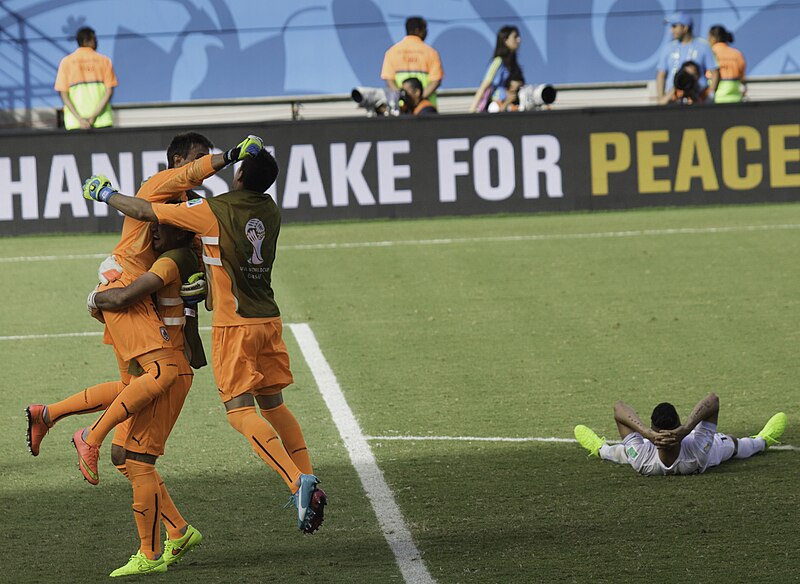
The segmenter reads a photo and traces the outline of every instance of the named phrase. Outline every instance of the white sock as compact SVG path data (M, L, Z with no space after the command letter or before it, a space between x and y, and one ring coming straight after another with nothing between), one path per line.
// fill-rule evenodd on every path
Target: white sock
M738 438L738 449L735 458L748 458L756 454L765 450L766 446L766 441L762 438Z
M625 453L625 448L623 444L604 444L599 450L599 455L602 460L607 460L619 464L629 464L627 457Z

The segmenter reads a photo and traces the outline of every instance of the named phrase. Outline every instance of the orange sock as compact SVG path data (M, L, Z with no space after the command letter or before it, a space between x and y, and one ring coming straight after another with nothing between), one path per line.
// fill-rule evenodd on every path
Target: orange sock
M290 456L270 425L256 413L255 407L250 407L227 412L227 417L230 425L246 437L257 454L274 470L279 474L292 492L296 490L294 483L299 477L301 472Z
M89 413L106 409L123 389L125 385L120 381L101 383L90 387L81 392L76 393L61 401L47 405L48 414L51 427L62 418L66 416Z
M283 403L274 408L260 410L262 415L273 427L296 466L305 474L314 474L307 448L301 428L295 417L286 405Z
M164 481L156 469L156 475L158 480L161 497L161 518L166 528L169 539L174 540L178 539L182 537L188 524L177 509L166 488Z
M157 360L143 366L146 373L131 380L130 384L121 391L98 420L90 429L85 439L87 444L99 446L115 426L143 408L168 389L177 378L177 365L170 367L165 363L169 360Z
M124 464L120 465L114 465L115 467L124 477L129 479L129 474L127 468L128 467Z
M126 465L133 488L133 511L140 539L140 550L151 560L157 559L161 554L160 529L161 503L161 496L157 472L154 465L128 459Z

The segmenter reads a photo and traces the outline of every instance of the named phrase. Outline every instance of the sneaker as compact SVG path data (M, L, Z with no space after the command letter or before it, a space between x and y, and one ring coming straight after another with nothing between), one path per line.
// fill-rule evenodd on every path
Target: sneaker
M165 539L163 557L166 564L171 565L180 562L188 552L200 544L203 538L202 534L195 528L189 525L184 535L180 538L175 540Z
M312 499L316 486L319 482L316 476L312 474L300 474L300 485L297 490L290 498L285 507L286 508L293 506L297 509L298 515L298 529L305 531L309 526L309 522L310 518L308 514Z
M45 406L38 404L30 404L25 410L27 421L27 444L32 455L38 457L41 442L49 430L50 426L48 426L44 420L44 416Z
M589 451L589 456L599 458L599 449L606 443L605 438L601 438L592 430L586 426L582 425L577 425L574 429L574 435L580 445Z
M319 529L324 520L324 507L327 503L327 495L322 489L316 488L312 494L311 503L307 511L306 522L307 526L303 529L304 533L312 534Z
M99 457L99 446L93 446L86 443L82 436L84 429L80 429L75 432L71 441L76 449L79 459L79 468L85 479L92 485L97 485L99 482L98 461Z
M761 438L765 440L767 448L776 444L780 444L779 439L785 430L787 423L787 417L785 413L781 412L772 416L758 434L751 438Z
M131 556L128 563L110 573L110 577L114 577L145 574L162 573L167 571L167 564L163 555L158 560L149 560L140 550L135 555Z

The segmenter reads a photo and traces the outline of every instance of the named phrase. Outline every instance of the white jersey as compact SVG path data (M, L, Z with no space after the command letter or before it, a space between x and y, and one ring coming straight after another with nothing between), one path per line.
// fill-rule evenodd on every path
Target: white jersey
M716 432L717 425L709 422L701 422L681 443L680 454L674 463L668 467L659 458L657 446L637 433L626 435L622 444L628 463L640 474L649 476L662 475L682 475L703 473L706 469L717 465L733 456L735 449L734 441L729 436Z

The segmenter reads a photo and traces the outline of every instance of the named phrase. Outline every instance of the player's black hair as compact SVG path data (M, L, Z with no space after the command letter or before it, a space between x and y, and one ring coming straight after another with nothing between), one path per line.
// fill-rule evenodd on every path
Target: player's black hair
M414 77L410 77L403 80L403 85L407 83L412 86L413 89L422 93L423 89L422 83L418 78Z
M674 406L666 401L657 405L654 409L651 416L651 427L655 429L664 430L672 430L680 426L680 418Z
M733 34L721 25L713 25L709 31L709 35L713 37L719 41L731 44L734 42Z
M184 158L188 157L190 150L196 145L206 146L209 150L213 148L213 143L205 136L196 132L187 132L174 136L167 150L167 156L168 168L174 168L174 156L178 155Z
M406 30L407 35L415 35L423 32L427 30L427 23L424 18L418 16L408 17L405 24Z
M274 183L279 173L278 165L273 156L267 150L262 150L255 158L247 158L241 163L242 183L243 189L260 193L265 193L268 188Z
M88 27L81 27L76 33L76 41L79 47L87 46L92 40L96 38L96 33L92 28Z

